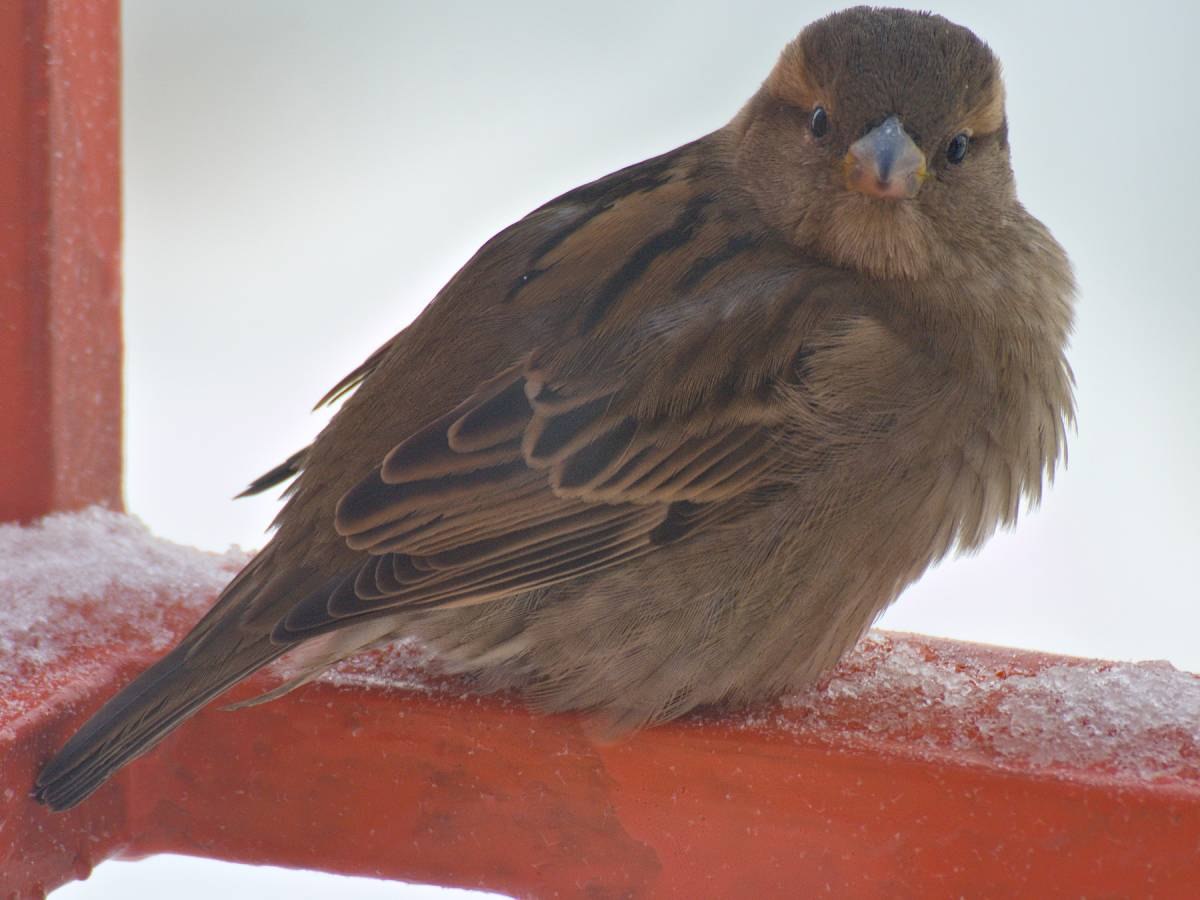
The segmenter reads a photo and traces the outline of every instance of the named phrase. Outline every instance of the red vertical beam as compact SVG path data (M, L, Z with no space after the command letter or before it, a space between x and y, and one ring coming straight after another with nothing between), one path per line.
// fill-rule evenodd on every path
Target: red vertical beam
M121 392L119 106L119 0L7 0L0 4L0 521L31 519L50 512L100 503L117 509L121 504Z

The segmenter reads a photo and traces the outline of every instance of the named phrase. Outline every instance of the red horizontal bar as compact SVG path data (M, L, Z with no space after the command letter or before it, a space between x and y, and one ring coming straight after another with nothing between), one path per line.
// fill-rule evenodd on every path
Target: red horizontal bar
M235 566L153 539L125 517L98 511L53 519L36 529L0 528L0 593L19 598L14 613L26 623L0 638L0 742L3 746L0 882L17 893L49 889L108 857L170 852L489 889L521 896L802 896L903 897L1040 895L1193 897L1200 872L1200 678L1163 665L1106 663L902 635L873 635L819 690L742 715L693 717L609 746L593 743L578 717L536 717L508 698L474 696L463 681L432 674L409 647L368 655L276 703L230 714L210 707L76 810L51 814L26 796L36 770L79 721L195 618ZM56 574L80 569L74 592L53 589ZM29 560L27 576L3 574L16 553Z
M118 0L9 0L0 7L0 288L0 521L31 519L49 512L97 503L121 507L121 403L119 103Z

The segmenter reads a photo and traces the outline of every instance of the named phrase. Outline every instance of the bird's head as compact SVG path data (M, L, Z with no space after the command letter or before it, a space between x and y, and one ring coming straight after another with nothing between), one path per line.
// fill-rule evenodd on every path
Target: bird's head
M876 278L918 279L985 245L1015 199L1007 139L1003 88L999 64L989 48L968 30L936 15L899 10L858 7L816 21L786 48L764 84L731 125L738 173L769 222L802 249Z

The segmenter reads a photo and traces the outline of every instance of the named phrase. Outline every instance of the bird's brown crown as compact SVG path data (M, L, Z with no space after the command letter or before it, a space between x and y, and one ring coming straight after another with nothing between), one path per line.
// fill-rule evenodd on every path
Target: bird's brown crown
M998 62L989 48L969 30L936 15L899 10L857 7L814 22L786 47L764 87L778 101L807 111L822 105L830 115L831 133L849 142L861 137L861 132L894 114L900 117L908 131L928 154L927 142L963 131L977 137L1000 131L1005 122L1003 86Z

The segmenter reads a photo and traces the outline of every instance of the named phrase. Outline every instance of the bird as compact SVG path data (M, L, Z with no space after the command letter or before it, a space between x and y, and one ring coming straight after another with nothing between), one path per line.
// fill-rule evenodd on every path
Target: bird
M1064 458L1074 414L1074 380L1067 358L1076 290L1066 251L1016 197L1004 87L996 54L970 30L930 13L856 6L812 22L783 51L759 89L726 125L694 141L561 194L488 240L409 326L385 342L321 400L342 405L312 443L247 488L251 494L291 481L270 538L178 645L101 707L39 772L33 796L56 811L71 807L229 687L288 652L296 676L257 700L274 699L346 656L397 638L416 638L484 690L516 690L539 712L582 711L603 737L619 737L701 708L737 708L817 683L907 585L952 551L969 553L1038 502Z

